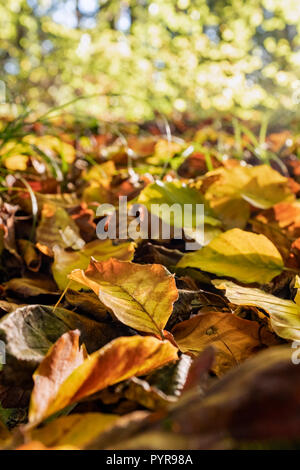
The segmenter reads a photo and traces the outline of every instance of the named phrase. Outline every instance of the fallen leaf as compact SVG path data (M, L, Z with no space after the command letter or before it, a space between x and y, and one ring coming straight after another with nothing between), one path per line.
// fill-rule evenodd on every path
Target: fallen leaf
M99 261L107 260L113 257L121 260L128 261L132 259L134 254L135 244L131 242L126 242L116 245L109 239L105 240L96 240L86 244L82 250L74 252L70 252L62 249L57 246L54 249L54 262L52 266L52 272L55 280L59 288L63 290L69 282L67 277L74 269L86 269L89 263L91 257L92 257ZM72 284L72 288L77 290L80 286Z
M34 387L31 395L29 417L29 422L40 421L47 412L49 407L55 398L60 386L64 381L79 365L83 363L87 355L84 347L79 347L79 339L80 333L77 329L63 334L50 349L33 376L34 383Z
M57 295L59 292L54 282L51 278L41 275L35 276L16 278L11 279L7 282L3 284L6 292L14 293L18 297L23 298L36 297L42 295Z
M207 346L212 345L217 349L215 363L213 369L218 376L223 374L233 367L242 362L262 348L276 343L271 333L269 332L257 322L240 318L230 313L216 312L212 311L208 313L196 315L189 319L176 325L172 332L181 351L187 353L191 353L196 356L203 352Z
M81 332L82 339L86 346L88 351L92 352L120 334L131 334L121 325L116 325L112 323L100 323L66 309L60 308L53 309L53 307L38 305L28 305L30 306L21 307L3 317L0 321L0 338L6 343L6 353L7 363L4 368L4 372L11 365L12 371L15 375L18 368L25 375L31 374L35 367L40 363L51 346L57 341L60 336L70 330L77 329Z
M82 448L90 443L96 436L100 436L102 432L106 431L119 419L118 415L98 413L84 413L82 414L72 414L68 416L63 416L58 418L41 428L33 430L31 434L33 440L38 440L47 447L68 446L74 446L80 448Z
M127 325L138 330L150 333L161 335L164 328L172 312L173 304L178 299L178 294L174 278L167 270L164 266L156 264L150 265L140 265L135 263L119 261L115 259L111 259L107 261L99 262L92 259L86 271L80 270L73 271L69 276L71 280L81 283L90 288L96 293L103 304L110 308L118 319Z
M38 387L33 389L33 399L29 412L29 423L35 423L44 419L69 405L89 396L109 386L127 379L136 375L145 375L154 369L177 359L177 349L168 341L161 341L153 337L142 337L137 335L130 337L119 337L91 355L61 383L60 376L58 378L60 387L55 387L56 395L48 405L47 409L43 404L42 398L43 394L42 390L37 394ZM61 349L61 355L57 359L59 362L64 361L65 354ZM51 363L51 350L46 363ZM36 408L36 403L41 403L41 411ZM38 369L44 370L43 362ZM36 372L35 379L39 376Z
M53 249L56 245L61 248L72 248L75 250L81 250L86 243L80 238L79 229L74 221L62 207L58 207L53 204L48 203L43 205L41 220L36 230L36 237L37 245L42 252L49 256L53 256Z
M232 229L222 234L215 238L206 246L200 250L192 253L185 254L176 266L181 268L190 267L198 268L221 276L228 276L247 283L267 283L282 272L284 266L280 253L270 240L267 239L264 235L243 231L239 229Z
M294 301L283 299L267 293L259 289L243 287L226 280L216 280L212 282L219 289L225 289L226 296L231 303L238 305L249 305L261 308L267 312L270 316L271 325L276 334L284 339L300 341L300 308Z
M158 181L154 183L147 185L138 196L138 203L145 205L149 212L162 219L166 223L176 227L182 228L182 221L171 211L165 210L161 210L160 205L164 204L171 208L173 204L177 204L179 208L183 213L184 205L191 205L200 204L204 205L204 222L209 225L216 226L220 225L220 221L214 217L214 215L206 203L202 194L197 190L186 185L186 184L179 181L167 182ZM184 213L184 227L188 229L196 229L196 218L194 213L187 214L187 206Z
M239 166L228 169L226 168L221 168L207 174L205 178L209 178L213 175L217 176L217 181L213 182L205 193L205 199L209 202L212 209L223 221L227 229L237 227L243 229L250 215L250 211L249 204L255 207L266 209L271 207L280 202L295 199L287 185L287 179L267 165L260 165L253 167Z

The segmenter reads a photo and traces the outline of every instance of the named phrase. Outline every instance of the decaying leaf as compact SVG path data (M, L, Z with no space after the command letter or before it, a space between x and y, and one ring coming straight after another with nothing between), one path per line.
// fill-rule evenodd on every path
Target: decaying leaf
M86 271L80 270L73 271L68 277L72 280L81 283L90 288L96 293L103 304L110 308L118 319L127 325L138 330L159 335L161 335L164 328L172 312L173 304L178 299L178 294L174 278L163 265L141 265L129 262L124 262L113 259L101 262L97 262L92 259Z
M19 308L5 316L0 321L0 338L5 341L6 347L6 354L8 362L4 368L4 372L12 360L15 369L20 369L24 371L32 371L40 363L47 352L60 336L70 330L77 329L81 332L81 337L89 352L93 352L120 334L126 334L125 327L121 328L112 324L106 323L100 323L66 309L60 308L53 309L53 307L38 305L32 305Z

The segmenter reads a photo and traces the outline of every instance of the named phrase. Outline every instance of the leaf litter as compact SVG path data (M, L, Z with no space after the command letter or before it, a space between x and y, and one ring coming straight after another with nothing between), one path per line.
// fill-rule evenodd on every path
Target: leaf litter
M297 134L287 133L294 145L278 147L276 143L284 141L284 132L275 131L266 137L264 162L259 162L249 150L245 133L239 143L239 153L228 119L219 135L222 145L216 145L217 132L212 124L197 122L172 123L171 128L178 141L169 143L154 123L144 123L142 127L120 124L120 133L114 136L105 126L87 130L85 123L74 125L69 115L66 121L40 123L38 133L28 124L23 138L12 137L1 149L0 214L0 340L6 351L1 350L0 383L0 447L7 449L224 449L300 447L299 369L300 313L299 301L300 247L300 184L298 167L299 139ZM157 212L157 205L204 204L204 246L186 252L184 233L182 240L174 235L180 224L175 215L171 220L170 238L165 238L147 226L147 238L123 239L119 225L113 239L99 240L95 229L99 221L112 223L112 213L98 215L97 209L106 203L117 207L120 196L127 196L129 208L142 203L161 225L166 222L164 213ZM247 123L248 128L255 132L253 124ZM227 156L219 149L227 147Z

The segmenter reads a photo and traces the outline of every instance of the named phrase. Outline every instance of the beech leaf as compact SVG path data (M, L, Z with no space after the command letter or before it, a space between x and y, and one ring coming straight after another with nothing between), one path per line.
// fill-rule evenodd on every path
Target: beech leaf
M271 326L277 335L285 339L299 341L300 339L300 306L291 300L283 299L267 293L259 289L244 287L238 285L232 282L224 280L216 280L212 282L219 289L225 289L226 295L230 302L237 305L255 306L264 310L270 315Z
M82 364L87 355L84 347L79 348L79 339L80 333L77 329L66 333L60 337L57 341L50 349L43 361L33 375L34 385L31 397L29 417L29 421L39 420L45 413L56 395L60 386L72 371Z
M99 261L104 261L113 257L121 260L128 261L133 258L135 244L131 242L125 242L118 245L113 244L112 240L109 239L105 240L96 240L86 244L83 250L71 252L64 250L57 246L54 249L54 262L52 266L52 272L55 280L59 288L63 290L68 283L67 275L71 273L74 269L86 269L89 264L90 258L92 257ZM80 287L78 286L72 285L73 290Z
M143 337L137 335L130 337L120 337L112 341L91 355L75 369L73 366L74 362L65 364L66 354L63 346L66 345L68 352L70 342L60 338L50 351L35 373L34 378L35 384L32 394L29 412L29 422L35 424L69 405L89 396L109 386L137 375L144 375L152 370L178 358L177 349L168 341L161 341L153 337ZM52 383L53 393L48 392L48 386ZM40 381L40 376L46 373L46 377ZM46 387L46 393L40 384L44 383ZM45 405L45 392L49 399ZM70 332L65 335L74 335L74 332ZM67 377L68 371L73 372ZM72 352L72 358L77 357ZM58 373L62 367L61 375ZM52 369L58 371L52 373ZM51 369L47 368L50 363Z
M141 331L162 335L162 332L172 312L173 304L178 299L178 293L174 278L167 270L164 266L158 264L144 265L128 262L124 262L113 259L102 262L98 262L92 259L86 271L80 270L73 271L69 276L70 279L83 284L93 290L98 296L101 302L111 309L117 318L122 322L131 327Z
M181 351L187 353L191 353L197 356L209 345L213 345L217 350L215 367L213 369L217 375L221 375L229 369L245 360L260 348L267 345L277 344L270 332L269 332L257 322L240 318L230 313L216 312L212 311L208 313L196 315L189 319L176 325L172 332Z
M284 267L282 258L278 250L268 238L261 234L256 234L238 229L232 229L216 237L206 246L196 252L185 254L176 266L181 268L190 267L196 268L222 276L227 276L246 283L253 283L255 282L263 284L268 282L281 273Z

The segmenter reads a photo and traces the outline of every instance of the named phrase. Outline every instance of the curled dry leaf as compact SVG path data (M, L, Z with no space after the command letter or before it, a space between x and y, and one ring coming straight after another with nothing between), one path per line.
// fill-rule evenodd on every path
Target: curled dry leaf
M200 250L184 255L177 265L177 267L190 267L197 268L222 276L226 276L234 278L242 282L251 283L267 283L282 272L284 266L282 258L275 245L263 235L260 235L238 229L232 229L218 236L214 239L206 246Z
M109 307L120 321L131 327L144 332L153 333L161 336L164 328L172 312L173 304L178 299L178 294L174 278L167 270L164 266L156 264L150 265L141 265L129 262L124 262L113 259L102 262L98 262L92 259L86 271L80 270L73 271L68 277L72 280L78 282L92 289L98 296L102 303Z
M91 355L74 370L72 364L64 366L65 351L61 347L65 342L56 341L61 346L52 348L34 375L35 385L33 390L29 412L29 422L35 424L69 405L89 396L109 386L134 376L145 375L155 368L160 367L167 363L178 359L177 350L169 341L161 341L153 337L142 337L137 335L130 337L119 337ZM40 371L50 374L50 381L45 379L47 390L52 378L56 377L58 383L54 384L52 388L54 392L45 406L44 392L40 385ZM67 372L68 366L71 373L68 377L60 375L51 375L51 370L47 370L49 365L59 371L58 363L63 366L63 370Z
M38 250L34 245L33 243L28 240L24 240L22 239L18 241L18 247L27 267L30 271L37 272L39 271L41 264L41 254Z

